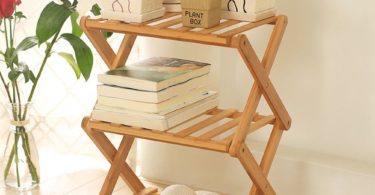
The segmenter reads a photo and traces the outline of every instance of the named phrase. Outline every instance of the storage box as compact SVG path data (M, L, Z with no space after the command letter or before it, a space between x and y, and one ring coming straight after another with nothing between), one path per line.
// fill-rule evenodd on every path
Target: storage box
M102 17L108 19L113 19L122 20L128 22L142 22L156 18L164 15L165 11L162 5L163 0L139 0L135 1L127 0L102 0L103 4Z
M220 23L220 14L221 0L181 0L182 12L182 22L184 26L193 27L206 28L210 28Z
M244 21L256 21L269 17L274 16L276 13L275 4L275 0L222 0L222 6L221 4L222 12L221 17L224 19L234 19Z

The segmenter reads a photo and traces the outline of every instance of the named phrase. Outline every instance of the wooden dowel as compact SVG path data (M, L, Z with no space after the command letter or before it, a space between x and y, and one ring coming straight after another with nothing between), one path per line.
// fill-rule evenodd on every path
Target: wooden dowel
M195 31L198 33L205 34L209 34L213 32L218 31L227 27L240 23L240 21L238 20L229 20L225 21L214 27L206 29L203 29L199 31Z
M257 22L251 23L246 24L242 26L231 30L220 34L218 35L221 36L225 37L228 36L233 36L252 29L265 24L271 24L275 22L277 18L275 17L272 17L268 18L261 20Z
M199 123L181 131L176 134L177 136L184 137L188 136L210 125L234 114L237 111L234 109L228 109L213 116Z
M272 115L263 118L254 123L253 122L249 128L247 128L247 134L249 134L269 124L271 124L275 121L275 117ZM232 141L235 135L236 134L233 134L223 139L222 141L227 143Z
M207 140L211 139L216 136L221 134L230 129L238 125L239 121L240 121L241 117L239 117L233 120L229 121L223 125L220 126L198 137L200 139Z
M181 18L178 18L174 19L167 21L164 22L153 26L153 27L161 29L176 25L177 24L181 23L182 19Z
M187 27L183 26L181 27L175 29L175 30L180 32L184 32L189 31L193 29L192 27Z
M158 22L159 21L160 21L176 16L181 14L179 13L175 13L169 12L167 13L163 16L158 18L147 21L143 23L140 24L145 25L146 25Z
M114 126L110 124L99 121L93 121L89 120L87 127L95 129L100 129L101 131L124 135L134 136L134 137L152 140L156 140L161 142L177 144L182 145L199 148L216 151L221 152L227 152L230 146L222 142L218 142L207 140L208 141L199 140L195 138L191 137L182 137L176 136L170 133L166 133L161 131L138 129L126 126Z

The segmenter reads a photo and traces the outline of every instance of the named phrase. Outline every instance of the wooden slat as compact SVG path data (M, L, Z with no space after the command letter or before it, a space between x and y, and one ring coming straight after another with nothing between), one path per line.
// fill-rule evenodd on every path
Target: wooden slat
M203 29L199 31L195 31L198 33L205 34L209 34L213 32L218 31L227 27L240 23L240 21L236 20L229 20L225 21L214 27L206 29Z
M238 125L241 118L242 117L239 117L233 120L229 121L223 125L220 126L198 137L199 139L208 140L216 136L221 134L230 129Z
M275 120L275 116L271 115L263 118L252 124L251 125L247 130L247 134L251 133L265 126L274 122ZM235 134L233 134L223 139L223 141L227 143L232 141L233 137L234 139Z
M175 29L175 30L180 32L184 32L189 31L193 29L192 27L187 27L183 26L181 27Z
M268 18L261 20L257 22L251 23L246 24L242 26L231 30L223 33L218 36L221 36L225 37L229 36L233 36L240 33L244 32L262 25L266 24L270 24L275 22L277 18L275 17L272 17Z
M190 127L181 131L174 135L176 135L181 137L185 137L190 135L212 124L221 120L234 114L237 111L234 109L228 109L215 115Z
M216 108L214 108L200 114L190 118L189 119L178 124L166 130L162 131L163 132L168 132L175 129L175 128L184 123L187 123L204 115L213 115L211 114L217 110L217 106Z
M147 21L143 23L141 23L141 25L145 25L154 23L160 21L176 16L181 14L179 13L175 13L169 12L167 13L163 16L158 18Z
M182 41L194 42L212 45L229 46L231 39L224 37L220 37L216 35L208 34L209 35L194 33L182 32L171 29L160 29L145 25L145 26L134 25L130 24L122 23L114 25L109 22L96 22L98 21L88 19L85 23L86 27L90 29L94 29L107 31L111 32L126 33L137 34L142 36L157 37L157 38L172 39Z
M147 188L135 194L136 195L155 195L158 191L158 189L156 188Z
M165 28L181 23L182 19L181 17L178 18L170 20L164 22L153 26L153 27L163 29L161 28Z
M141 129L137 129L125 126L116 126L98 121L94 121L90 120L87 126L94 129L99 129L102 131L114 133L124 135L128 135L144 139L155 140L167 143L170 143L182 145L199 148L216 151L221 152L227 152L229 148L229 145L223 142L218 142L207 140L209 141L198 140L192 137L181 137L175 136L170 133L165 133L161 131L145 130Z

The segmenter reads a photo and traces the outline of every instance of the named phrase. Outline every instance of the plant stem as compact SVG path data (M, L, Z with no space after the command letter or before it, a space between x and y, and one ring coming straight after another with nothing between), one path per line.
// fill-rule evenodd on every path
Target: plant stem
M0 73L0 77L2 82L7 94L9 101L10 102L12 102L12 99L10 95L9 88L6 84L6 83L3 76L1 72Z
M9 27L10 33L9 31L10 44L10 48L13 48L14 44L14 39L13 41L14 37L14 34L12 33L14 33L12 25L12 19L9 18Z
M45 56L43 60L42 64L39 70L35 81L32 87L30 94L28 98L28 102L31 102L32 99L37 85L43 71L47 61L49 57L53 47L56 42L58 37L61 30L61 27L56 33L50 45L48 46L47 47L45 54Z
M6 48L9 48L8 38L7 31L6 19L3 20L4 24L4 30L5 34L4 32L5 36L6 44Z
M39 183L39 177L35 166L33 162L32 161L31 156L30 145L28 140L28 134L26 132L24 127L21 127L23 143L22 144L24 149L27 162L28 166L32 179L38 183Z
M17 81L15 81L14 84L16 89L18 101L18 109L19 107L18 114L18 120L22 121L21 114L22 116L21 112L22 114L22 103L21 101L19 89ZM27 105L24 106L27 107Z
M20 186L20 182L19 167L19 159L17 147L18 146L19 134L16 132L18 132L16 129L15 141L14 145L13 150L15 150L15 156L16 168L17 182L19 188Z

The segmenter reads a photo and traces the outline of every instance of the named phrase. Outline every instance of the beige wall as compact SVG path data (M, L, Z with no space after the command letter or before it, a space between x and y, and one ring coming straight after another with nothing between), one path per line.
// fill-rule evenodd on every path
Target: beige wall
M279 12L289 16L289 25L272 73L271 78L293 119L292 128L285 135L281 143L285 153L280 152L277 161L281 165L275 165L271 177L281 194L341 194L353 194L352 190L359 189L363 190L361 194L371 194L371 188L375 183L375 175L373 171L375 160L375 88L375 25L373 21L375 2L368 0L359 1L325 0L310 1L306 0L285 0L278 2ZM238 163L227 159L226 155L208 153L193 149L185 149L146 142L141 142L140 158L144 176L174 182L180 182L212 189L218 189L231 194L246 194L248 181ZM221 90L221 106L243 108L251 82L248 71L235 51L231 50L208 47L195 44L185 44L149 39L144 39L141 44L141 57L162 55L190 58L214 63L211 87ZM264 50L266 34L270 29L266 28L248 33L259 54ZM259 133L249 139L249 143L257 143L263 144L267 133ZM215 181L209 179L214 177ZM319 173L323 179L319 178Z

